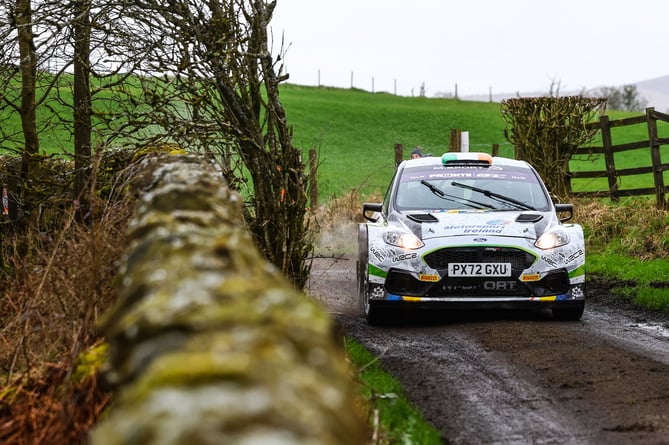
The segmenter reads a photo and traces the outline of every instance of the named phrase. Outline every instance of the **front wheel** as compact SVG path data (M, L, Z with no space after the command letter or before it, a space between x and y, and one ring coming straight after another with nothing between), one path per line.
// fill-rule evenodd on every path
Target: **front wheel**
M359 306L368 323L371 325L381 324L383 321L382 309L376 307L370 302L369 281L368 242L367 228L366 224L360 224L358 236L358 255L357 266L358 296Z

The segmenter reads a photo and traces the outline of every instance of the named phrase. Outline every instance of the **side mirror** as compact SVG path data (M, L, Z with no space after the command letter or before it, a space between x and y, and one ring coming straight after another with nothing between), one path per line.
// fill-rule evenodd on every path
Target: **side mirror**
M372 222L378 222L378 216L374 216L374 213L382 213L382 204L378 203L364 203L362 207L363 208L362 213L364 218Z
M556 213L560 222L565 222L570 220L573 216L573 204L554 204Z

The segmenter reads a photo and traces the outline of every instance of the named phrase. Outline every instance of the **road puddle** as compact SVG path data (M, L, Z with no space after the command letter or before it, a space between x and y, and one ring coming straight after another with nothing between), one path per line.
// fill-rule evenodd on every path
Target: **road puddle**
M644 331L652 335L657 338L669 339L669 328L658 323L638 323L630 326L632 327Z

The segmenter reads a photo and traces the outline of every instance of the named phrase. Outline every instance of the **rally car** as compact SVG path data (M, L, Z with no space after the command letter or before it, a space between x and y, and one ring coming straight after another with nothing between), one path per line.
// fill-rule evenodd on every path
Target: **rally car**
M534 168L524 161L492 156L484 153L461 153L449 152L440 157L426 157L403 161L398 167L381 203L363 203L363 215L367 221L359 225L357 275L360 306L369 324L380 323L408 308L517 308L549 309L556 320L579 320L584 312L586 277L584 237L581 225L566 222L573 218L573 205L553 203L546 187Z

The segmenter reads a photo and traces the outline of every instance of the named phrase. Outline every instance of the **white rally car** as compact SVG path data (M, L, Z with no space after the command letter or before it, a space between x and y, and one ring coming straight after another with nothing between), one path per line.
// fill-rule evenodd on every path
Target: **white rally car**
M583 313L585 304L585 248L581 225L565 223L574 216L572 204L554 204L539 175L527 162L491 156L484 153L451 153L438 157L426 157L402 162L398 167L381 204L363 203L363 215L369 221L359 225L357 274L360 304L368 323L380 323L405 308L549 308L554 318L564 320L579 320Z

